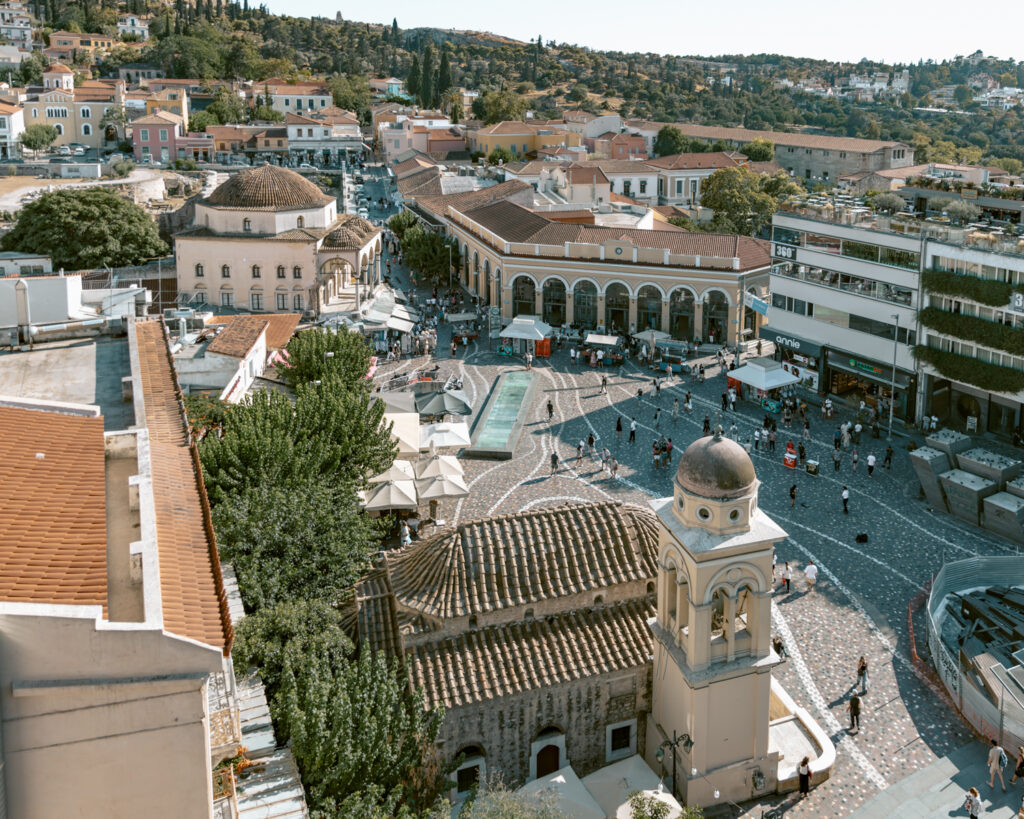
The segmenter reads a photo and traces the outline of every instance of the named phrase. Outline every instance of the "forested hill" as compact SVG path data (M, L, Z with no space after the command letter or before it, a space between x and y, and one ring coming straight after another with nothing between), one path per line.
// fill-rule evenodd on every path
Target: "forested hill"
M519 113L530 107L541 116L556 116L567 107L614 111L624 116L663 121L680 120L781 130L809 128L832 134L903 140L916 146L918 159L978 161L1006 157L1024 160L1024 129L1020 110L989 110L970 102L958 113L925 115L913 109L930 104L930 94L943 85L963 86L973 75L986 74L1005 84L1024 85L1024 63L957 60L892 67L864 61L855 65L769 54L729 55L714 58L592 50L559 42L559 32L538 31L538 38L525 43L496 34L427 28L403 30L397 20L385 24L272 15L264 8L217 0L177 0L173 5L152 6L154 41L141 52L121 48L103 66L107 74L125 62L143 59L158 63L173 76L259 80L272 76L342 76L335 90L338 104L367 112L370 98L364 79L372 76L425 77L431 104L445 105L440 96L449 86L511 94L516 104L496 106L491 110ZM817 77L828 84L851 73L891 72L905 68L910 71L910 92L877 102L859 103L778 87L780 81ZM37 7L51 28L115 31L117 8L112 0L82 2L45 0ZM134 11L145 10L145 0L129 0L127 6Z

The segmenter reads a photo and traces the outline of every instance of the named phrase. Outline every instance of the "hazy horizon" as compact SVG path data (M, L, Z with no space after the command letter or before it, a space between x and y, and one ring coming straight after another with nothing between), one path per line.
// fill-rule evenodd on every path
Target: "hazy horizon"
M545 43L552 40L599 50L702 56L774 53L790 56L854 63L862 59L892 63L908 63L931 59L937 62L979 50L1002 59L1024 60L1018 25L998 25L996 21L1024 20L1020 2L994 0L977 19L963 21L963 7L948 0L935 0L922 15L917 4L903 6L876 0L865 0L852 12L838 12L835 24L821 11L822 3L809 0L788 0L765 18L759 13L764 6L749 0L679 11L679 6L664 0L651 0L639 14L620 18L602 17L602 8L612 14L623 6L603 0L596 0L582 7L571 4L554 4L525 0L517 4L514 17L507 13L508 7L476 7L444 0L430 4L408 0L395 0L379 12L361 5L315 0L267 0L268 8L278 15L334 17L339 9L345 19L371 23L389 23L396 17L401 29L428 27L489 32L525 41L542 36ZM666 17L675 21L670 25L651 25ZM737 18L747 23L738 29Z

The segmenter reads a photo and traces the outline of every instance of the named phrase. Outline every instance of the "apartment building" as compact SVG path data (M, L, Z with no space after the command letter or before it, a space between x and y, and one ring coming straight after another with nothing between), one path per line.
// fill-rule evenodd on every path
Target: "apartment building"
M363 147L361 127L358 117L353 113L333 106L304 115L293 113L286 114L285 122L290 156L299 161L316 161L334 165L351 152L361 153Z
M119 42L111 36L97 33L79 33L64 31L55 31L50 36L50 48L72 52L87 52L91 54L99 50L110 50Z
M141 15L129 14L123 14L118 17L117 26L118 32L123 38L127 37L143 41L148 40L150 36L149 27L149 18Z
M23 105L26 126L38 123L53 125L59 133L55 145L65 145L73 142L83 144L91 148L101 149L108 143L114 143L122 137L120 127L114 124L100 125L107 111L124 106L126 100L124 82L119 80L83 82L78 88L74 87L73 74L63 65L50 66L44 74L44 89L29 95Z
M470 150L487 155L499 147L507 149L514 157L524 157L536 153L540 148L563 147L577 147L582 145L582 137L580 133L569 130L563 125L514 121L506 121L477 129L467 130L467 144Z
M283 114L308 112L326 108L333 105L333 96L324 82L316 81L291 83L281 78L272 78L253 84L249 94L252 104L259 98L266 101L273 109Z
M24 112L21 107L0 102L0 159L10 159L20 157L22 149L20 139L25 129Z

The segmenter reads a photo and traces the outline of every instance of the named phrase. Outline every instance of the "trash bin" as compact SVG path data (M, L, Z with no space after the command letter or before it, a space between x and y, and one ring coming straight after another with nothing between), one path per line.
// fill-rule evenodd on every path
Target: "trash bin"
M819 465L818 461L812 460L808 460L806 464L806 470L808 474L813 475L818 475L819 469Z

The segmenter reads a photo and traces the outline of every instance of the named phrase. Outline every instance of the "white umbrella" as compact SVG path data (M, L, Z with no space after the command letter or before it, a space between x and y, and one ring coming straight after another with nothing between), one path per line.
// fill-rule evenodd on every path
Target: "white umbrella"
M420 462L415 465L416 478L423 479L444 476L462 476L464 471L456 456L446 455L441 455L434 453L426 460Z
M657 341L668 339L670 335L662 331L650 329L631 334L635 340L646 342L649 346L654 347Z
M420 449L425 450L433 446L441 449L452 447L465 447L470 445L470 438L468 424L464 422L442 423L420 426Z
M369 479L368 483L375 484L393 481L408 481L417 477L414 472L411 462L406 460L396 459L390 467L382 473Z
M421 500L434 500L440 498L448 498L463 497L469 494L469 489L462 477L455 475L447 475L416 481L419 496Z
M378 485L374 488L366 491L363 505L364 511L385 511L399 509L415 510L418 506L415 484L412 480L402 480L400 481L390 481Z

